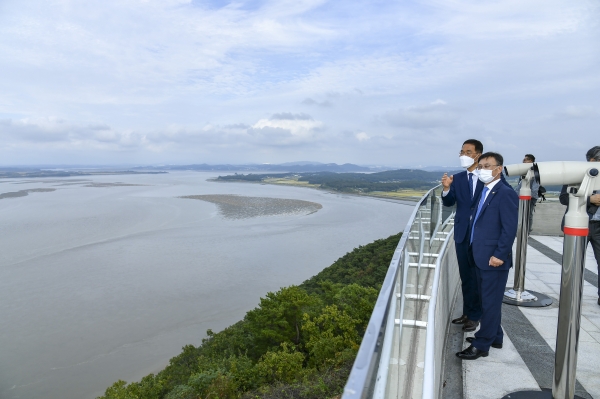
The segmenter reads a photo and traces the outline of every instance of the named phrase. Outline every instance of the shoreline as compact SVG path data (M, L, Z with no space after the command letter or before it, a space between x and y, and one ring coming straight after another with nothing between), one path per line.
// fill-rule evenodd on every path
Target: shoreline
M238 183L251 184L266 185L281 186L312 189L322 191L333 194L354 196L361 197L367 197L382 200L386 200L389 202L397 203L407 205L413 205L418 202L422 198L422 194L418 196L408 196L401 198L397 198L390 196L373 194L341 192L330 189L322 188L316 185L304 184L294 184L280 183L261 181L258 182L242 180L232 180L226 181L215 178L205 179L209 182L222 183Z

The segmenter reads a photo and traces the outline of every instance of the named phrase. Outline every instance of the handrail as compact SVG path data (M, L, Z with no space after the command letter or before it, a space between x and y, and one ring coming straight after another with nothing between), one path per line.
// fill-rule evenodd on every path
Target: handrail
M374 384L374 369L381 354L381 346L395 286L399 269L398 265L410 236L410 232L418 212L434 190L441 186L437 185L426 193L417 204L410 217L391 261L366 330L343 394L342 399L361 399L367 397Z
M432 399L436 398L437 393L435 389L435 358L434 354L435 344L435 330L436 326L435 319L438 291L441 270L442 256L445 252L450 240L446 240L440 249L438 258L436 262L436 268L434 276L434 280L432 286L432 293L428 310L428 315L427 320L428 326L426 334L425 354L422 399ZM451 229L449 235L453 235L454 228Z

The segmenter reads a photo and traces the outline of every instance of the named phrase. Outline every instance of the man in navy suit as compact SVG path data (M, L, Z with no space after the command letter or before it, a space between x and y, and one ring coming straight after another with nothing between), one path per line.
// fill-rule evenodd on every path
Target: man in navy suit
M472 207L485 185L478 180L476 169L478 160L484 150L481 141L470 139L464 142L459 155L461 166L467 170L451 176L445 174L442 178L443 191L442 196L442 201L445 206L452 206L456 204L456 212L454 222L454 238L463 298L463 309L461 318L451 320L455 324L463 324L463 331L475 331L481 317L481 309L475 269L471 267L468 258L469 241L467 237Z
M509 270L512 266L512 247L517 233L518 217L518 196L514 190L501 182L501 178L503 166L503 158L499 153L488 152L480 156L478 168L479 172L479 178L485 185L478 198L472 214L468 238L470 245L468 254L469 260L476 270L478 288L480 293L482 310L481 327L474 336L466 339L472 344L466 349L456 354L459 358L466 360L473 360L483 356L488 356L490 346L501 349L503 340L503 333L501 325L501 313L503 297L508 278Z

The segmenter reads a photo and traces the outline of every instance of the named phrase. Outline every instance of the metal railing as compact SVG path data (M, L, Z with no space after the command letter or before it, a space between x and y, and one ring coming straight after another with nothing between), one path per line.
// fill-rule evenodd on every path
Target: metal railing
M457 268L447 264L455 261L455 256L444 256L448 247L453 254L454 246L448 244L452 239L454 209L441 206L441 186L437 186L425 194L415 208L405 228L400 241L395 251L343 394L342 399L385 398L436 398L440 389L441 356L435 353L436 344L441 338L443 344L447 327L446 320L436 326L436 313L449 313L458 283ZM436 306L440 297L444 301L443 306Z

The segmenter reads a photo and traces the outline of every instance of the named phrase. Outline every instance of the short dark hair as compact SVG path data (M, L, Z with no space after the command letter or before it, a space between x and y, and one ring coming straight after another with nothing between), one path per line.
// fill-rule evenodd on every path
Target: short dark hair
M600 161L600 146L593 146L586 154L586 160L589 162L592 158L596 160L596 161Z
M479 163L480 161L486 158L494 158L498 166L503 166L503 158L501 154L493 152L487 152L483 154L482 154L479 159Z
M532 161L533 162L535 162L535 156L531 154L525 154L524 158L526 158Z
M468 144L474 145L475 149L476 152L481 153L483 152L483 145L479 140L473 139L467 139L463 144L463 145Z

